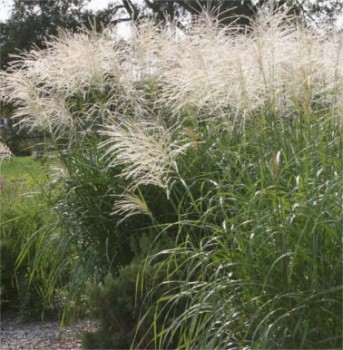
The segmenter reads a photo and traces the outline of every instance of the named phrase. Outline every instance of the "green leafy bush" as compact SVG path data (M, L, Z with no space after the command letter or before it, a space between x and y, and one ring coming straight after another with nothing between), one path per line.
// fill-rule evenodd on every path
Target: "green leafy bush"
M83 339L83 347L87 349L124 349L129 348L135 333L136 327L139 317L140 310L138 305L136 305L136 280L141 268L142 260L138 263L132 263L121 270L119 276L115 277L108 276L100 289L93 287L93 291L90 293L91 307L93 311L92 316L99 320L99 329L97 332L84 334Z
M144 283L139 283L142 269L146 264L146 256L150 253L160 251L174 246L173 240L167 237L156 240L154 231L142 235L131 240L131 248L135 255L135 257L133 261L120 269L118 275L107 275L103 283L99 285L91 285L87 294L89 301L90 312L89 316L99 322L97 331L93 332L85 332L83 335L83 346L87 349L103 349L130 348L133 339L141 339L145 336L146 342L141 343L139 347L155 349L155 345L152 340L153 336L153 332L150 326L154 316L153 313L146 314L150 306L168 289L167 285L162 288L156 288L156 280L162 282L167 272L160 269L158 264L149 266L149 272L145 273ZM145 314L143 319L140 317Z

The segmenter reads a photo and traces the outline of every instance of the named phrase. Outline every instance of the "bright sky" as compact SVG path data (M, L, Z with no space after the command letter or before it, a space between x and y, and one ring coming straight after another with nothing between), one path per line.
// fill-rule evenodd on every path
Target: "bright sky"
M9 18L10 14L11 5L12 1L10 0L0 0L0 21L2 22Z
M111 2L111 0L91 0L91 1L87 7L88 8L92 10L97 10L105 8L107 5L107 4Z

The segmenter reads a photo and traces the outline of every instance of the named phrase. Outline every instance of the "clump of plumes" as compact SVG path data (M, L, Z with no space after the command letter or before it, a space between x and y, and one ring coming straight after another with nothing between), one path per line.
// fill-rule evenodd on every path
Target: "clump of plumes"
M0 161L4 160L5 159L10 159L12 157L12 153L8 147L8 146L3 143L0 140Z
M123 195L119 196L114 205L112 213L123 216L123 218L117 222L118 224L134 215L152 215L146 202L143 196L139 194L129 193L124 193Z
M62 31L58 38L51 38L45 50L34 49L18 58L11 66L6 73L2 73L2 98L18 107L14 115L26 126L47 128L55 133L70 128L86 129L95 124L107 124L108 118L117 115L145 116L162 109L169 116L182 116L189 113L220 117L229 120L256 115L266 111L285 116L290 114L305 115L327 108L335 112L342 105L343 75L343 33L324 36L304 28L282 13L258 18L247 33L239 33L232 27L224 27L210 20L202 19L184 33L171 24L163 28L157 28L151 22L132 26L132 37L126 41L114 35L114 31L109 29L100 34L88 30L73 34ZM155 87L154 94L146 90Z
M67 129L77 127L81 128L92 123L95 114L107 114L112 110L117 108L123 98L127 101L131 100L133 93L131 71L122 65L123 57L123 46L120 42L114 43L113 37L105 33L99 34L89 31L85 31L75 34L60 30L59 36L48 41L46 49L33 49L28 53L24 53L12 62L7 72L3 72L1 77L3 81L1 95L2 99L17 106L13 116L17 118L22 125L32 127L46 128L58 135ZM99 122L100 118L95 121Z
M13 63L9 70L12 74L18 71L25 72L26 76L32 80L38 86L43 86L44 92L55 91L67 96L72 96L76 93L81 92L92 87L100 90L106 87L107 80L112 78L112 83L117 82L117 84L129 84L127 75L124 80L120 64L122 53L122 48L115 47L111 37L105 34L100 35L91 31L86 31L74 34L64 31L60 31L59 36L46 43L47 46L45 50L34 49L20 57Z
M160 123L141 120L133 122L129 120L125 120L105 127L100 133L108 138L100 144L100 147L106 147L105 156L109 157L109 167L124 167L121 171L120 176L131 181L127 190L132 192L142 185L151 185L159 187L163 189L168 197L172 186L173 175L178 175L177 158L187 150L194 142L188 142L183 138L177 137L178 133L178 127L173 127L167 128Z
M295 24L292 20L280 14L259 19L253 24L251 33L241 34L230 31L230 27L222 27L212 24L194 26L183 40L173 44L173 50L169 50L164 62L174 62L164 72L162 101L167 101L174 113L179 112L190 106L211 115L215 114L227 117L252 115L266 109L284 115L293 111L301 114L310 112L315 106L322 108L329 103L333 107L338 100L338 93L343 89L343 59L342 52L343 34L331 35L323 40L322 36Z

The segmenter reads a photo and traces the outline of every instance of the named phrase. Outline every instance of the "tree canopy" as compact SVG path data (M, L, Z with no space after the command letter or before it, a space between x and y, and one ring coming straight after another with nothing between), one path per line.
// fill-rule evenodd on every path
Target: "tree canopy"
M232 23L234 20L237 25L245 25L249 24L249 19L253 18L261 9L269 8L276 9L281 9L294 15L306 23L318 21L319 18L323 21L333 22L339 15L343 15L343 2L340 0L245 0L117 0L112 2L108 9L108 13L115 15L121 10L127 13L114 21L121 21L138 20L148 16L152 13L159 20L176 20L188 13L192 16L198 15L204 10L216 15L219 21L224 24Z
M5 68L10 58L9 55L14 53L18 50L27 50L34 45L40 47L44 46L44 41L47 36L56 35L59 27L75 30L82 25L88 23L88 19L91 13L85 9L85 5L90 0L48 0L44 1L34 0L15 0L13 3L12 14L10 18L7 22L1 24L0 39L1 37L1 68Z

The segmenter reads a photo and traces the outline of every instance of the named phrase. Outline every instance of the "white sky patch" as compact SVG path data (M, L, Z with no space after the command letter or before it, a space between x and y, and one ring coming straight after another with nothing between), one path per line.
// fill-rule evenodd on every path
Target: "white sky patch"
M90 4L87 4L86 9L88 9L92 11L96 11L101 10L106 8L109 3L114 2L113 0L92 0L88 3Z
M339 29L343 29L343 15L341 16L337 19L337 25Z
M12 0L0 0L0 22L5 22L10 16L11 14L12 2L13 4Z

